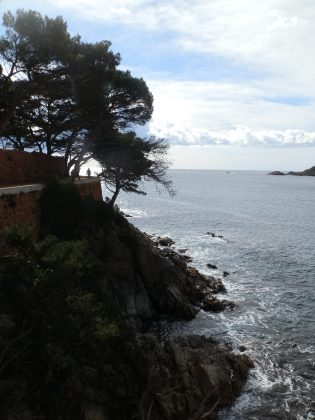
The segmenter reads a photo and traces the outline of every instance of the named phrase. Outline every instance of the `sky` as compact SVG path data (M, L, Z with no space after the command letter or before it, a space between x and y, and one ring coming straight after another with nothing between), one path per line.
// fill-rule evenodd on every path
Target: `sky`
M315 0L266 0L262 1L244 0L74 0L1 0L0 12L13 11L19 8L36 10L50 17L61 15L67 21L69 32L74 35L79 33L84 41L111 40L113 52L120 52L122 59L121 67L130 70L135 77L143 77L154 96L154 111L151 121L139 131L144 136L154 135L168 139L170 146L169 155L174 168L201 169L272 170L301 170L315 165Z

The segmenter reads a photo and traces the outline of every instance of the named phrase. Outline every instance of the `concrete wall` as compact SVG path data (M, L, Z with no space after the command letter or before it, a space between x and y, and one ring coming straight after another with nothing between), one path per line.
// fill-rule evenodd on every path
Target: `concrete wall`
M64 176L66 173L66 167L64 158L60 157L51 157L41 153L30 153L12 150L0 150L0 186L15 185L30 183L39 183L44 181L49 176L53 175Z
M35 238L38 238L39 234L40 220L40 208L39 201L43 185L39 185L30 187L24 187L0 188L0 237L1 235L1 231L8 229L16 225L20 225L29 228ZM97 200L102 200L102 194L100 180L91 178L75 182L82 197L83 196L90 195Z

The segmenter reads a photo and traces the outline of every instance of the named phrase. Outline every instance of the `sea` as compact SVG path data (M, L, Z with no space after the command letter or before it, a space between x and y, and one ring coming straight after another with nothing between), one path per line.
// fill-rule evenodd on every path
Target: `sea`
M160 327L161 340L172 335L195 333L214 337L222 343L228 343L236 353L240 353L240 346L244 346L255 364L242 394L232 406L219 412L218 420L315 419L315 178L291 176L268 176L266 172L247 171L173 170L169 172L178 193L173 198L157 190L155 184L147 183L142 186L148 195L121 194L118 201L119 208L132 217L128 220L141 230L151 234L171 237L175 242L175 249L187 248L187 254L193 258L192 264L202 272L222 279L229 293L224 296L238 305L234 311L227 310L219 314L200 312L195 319L189 322L162 322ZM216 264L217 270L207 268L207 263ZM231 275L222 277L225 270Z

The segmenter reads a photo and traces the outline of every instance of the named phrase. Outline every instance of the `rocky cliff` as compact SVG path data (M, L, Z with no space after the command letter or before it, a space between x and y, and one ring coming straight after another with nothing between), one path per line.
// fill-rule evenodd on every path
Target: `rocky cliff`
M220 408L232 403L241 391L253 362L245 355L233 353L230 348L211 339L199 336L173 337L161 343L150 329L151 322L162 318L190 320L200 309L211 311L230 310L235 306L230 301L217 299L216 293L226 291L221 281L201 274L187 263L187 258L171 249L160 250L150 238L131 225L118 213L109 215L105 224L103 214L99 225L95 222L97 213L94 208L92 225L85 221L80 233L80 241L68 242L48 236L41 242L21 253L17 261L12 253L12 240L9 260L2 257L0 268L0 298L3 312L0 317L0 343L2 358L0 362L0 418L8 419L48 418L94 420L182 420L213 419ZM101 203L102 210L109 211Z
M168 248L159 249L150 238L125 221L119 227L111 230L101 252L102 263L104 267L103 287L112 300L116 300L121 309L121 314L135 325L139 327L163 315L188 320L193 318L200 309L217 312L226 308L233 308L234 304L226 300L220 300L215 297L217 293L226 291L221 280L200 274L197 269L188 265L184 256ZM115 278L115 283L111 280Z

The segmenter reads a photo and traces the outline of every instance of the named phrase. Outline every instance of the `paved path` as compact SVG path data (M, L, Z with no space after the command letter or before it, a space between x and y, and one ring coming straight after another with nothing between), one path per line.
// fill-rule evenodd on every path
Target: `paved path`
M27 193L35 191L40 191L44 188L44 184L36 183L34 184L26 184L15 186L0 187L0 196L7 195L13 195L21 193ZM92 177L90 178L83 178L79 180L77 179L75 182L77 185L89 183L98 182L100 181L100 179L96 177Z

